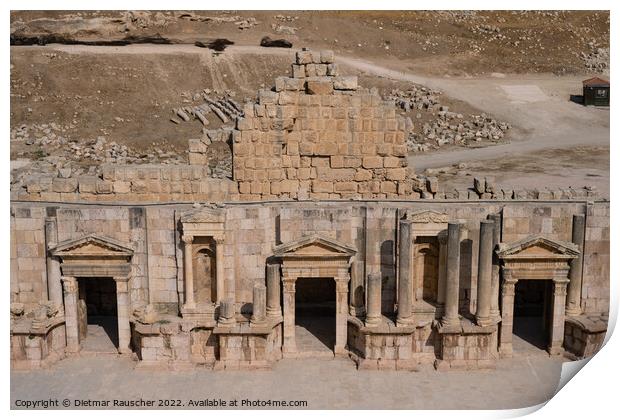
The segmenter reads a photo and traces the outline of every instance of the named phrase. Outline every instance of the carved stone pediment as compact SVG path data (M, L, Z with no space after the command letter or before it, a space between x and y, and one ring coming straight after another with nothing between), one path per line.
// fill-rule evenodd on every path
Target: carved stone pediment
M419 210L417 211L409 211L406 213L405 220L411 221L413 223L448 223L448 215L434 210Z
M560 241L552 240L540 235L534 235L509 244L500 243L496 254L501 258L507 260L530 259L565 260L574 258L579 255L579 250L576 244Z
M356 249L338 241L321 235L311 235L279 246L274 249L274 256L286 258L290 257L323 258L348 258L356 254Z
M224 223L224 214L222 210L218 209L202 207L197 209L193 209L181 215L181 223L192 223L190 224L199 223Z
M113 239L94 234L92 234L78 239L61 242L54 248L50 251L52 255L60 257L64 259L67 258L73 259L80 258L94 258L101 257L128 260L133 256L133 250L120 242Z

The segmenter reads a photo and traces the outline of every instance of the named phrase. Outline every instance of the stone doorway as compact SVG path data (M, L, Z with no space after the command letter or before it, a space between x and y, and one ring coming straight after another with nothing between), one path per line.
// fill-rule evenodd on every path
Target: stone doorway
M295 332L298 352L305 354L309 353L318 355L322 353L333 354L336 341L336 284L333 278L299 278L296 282L295 307Z
M553 284L551 280L519 280L515 285L513 339L513 349L515 353L538 353L547 349L550 343L551 319L553 288Z
M78 328L82 351L98 353L118 353L118 318L116 283L111 277L97 277L89 278L78 278Z

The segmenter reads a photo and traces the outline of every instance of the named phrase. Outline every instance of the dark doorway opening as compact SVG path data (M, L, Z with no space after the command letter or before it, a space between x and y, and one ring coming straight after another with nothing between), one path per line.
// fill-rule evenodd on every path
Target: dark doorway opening
M546 350L549 344L550 330L552 292L553 288L552 281L548 280L519 280L516 284L515 288L514 307L514 335L521 339L514 342L515 352L520 350L525 351L532 346L539 349Z
M335 281L331 278L300 278L296 281L295 294L296 343L299 352L333 352L336 336L336 294Z
M117 301L116 282L111 278L78 278L79 297L78 306L78 327L82 350L87 351L116 353L119 345L118 336Z

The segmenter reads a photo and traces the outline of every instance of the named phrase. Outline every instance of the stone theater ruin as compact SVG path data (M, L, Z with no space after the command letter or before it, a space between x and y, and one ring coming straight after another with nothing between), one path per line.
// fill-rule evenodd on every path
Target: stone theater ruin
M393 103L382 100L376 90L359 88L357 77L340 75L331 51L298 50L290 77L277 77L274 90L259 90L256 102L241 104L243 116L237 118L235 129L222 132L232 147L233 179L209 178L204 171L207 145L199 139L189 141L189 165L107 165L100 176L35 178L11 192L11 360L14 368L38 368L85 352L113 352L135 356L138 368L190 369L200 365L216 369L267 368L283 358L351 358L360 369L415 370L424 363L440 368L493 368L498 358L510 357L519 351L513 340L518 335L551 354L580 358L594 354L605 338L609 305L609 201L599 200L589 190L503 190L483 178L470 190L441 191L436 179L419 176L407 164L406 125ZM92 331L106 331L106 344Z

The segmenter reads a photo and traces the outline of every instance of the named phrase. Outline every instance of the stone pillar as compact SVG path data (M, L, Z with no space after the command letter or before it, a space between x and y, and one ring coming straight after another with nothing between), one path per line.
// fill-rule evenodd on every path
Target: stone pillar
M264 324L266 319L266 289L265 285L261 284L255 284L253 288L253 310L251 320L251 324L260 325Z
M438 234L437 238L439 243L439 258L437 298L437 303L443 306L445 302L445 297L447 273L447 231L443 231Z
M130 312L129 287L129 281L130 277L114 277L116 285L117 303L118 338L119 342L119 346L118 349L119 353L125 354L131 353L130 344L131 338L130 321L129 323Z
M193 254L192 243L194 239L192 235L183 235L182 239L184 243L184 266L185 288L185 306L188 308L195 308L194 294L193 275ZM216 262L216 267L220 266Z
M412 242L411 233L411 223L403 219L399 225L399 240L398 261L399 265L398 282L398 302L397 325L409 325L412 320L412 305L411 258L411 246Z
M460 223L456 222L449 222L448 227L447 260L446 291L445 294L445 306L444 315L441 322L445 326L454 326L460 323L458 314L459 306L459 288L460 266Z
M495 251L498 245L501 241L501 214L492 214L487 217L494 222L493 237L492 279L491 282L491 299L490 316L495 322L499 322L501 318L499 307L500 272L500 261Z
M491 302L492 298L492 265L494 233L494 221L490 220L482 220L480 224L479 251L478 266L477 299L476 314L476 321L479 326L488 326L492 324L493 320L490 315Z
M76 277L61 276L64 294L64 307L65 317L66 339L67 344L66 349L66 353L77 353L80 349L78 323L78 315L77 311L78 299L78 285Z
M365 322L365 326L376 326L380 324L381 320L381 287L382 279L380 273L372 273L367 276L367 306Z
M267 264L267 307L266 312L268 317L273 318L277 318L282 315L280 303L280 264Z
M57 258L50 255L49 250L55 247L58 243L57 230L57 222L55 218L46 218L45 223L45 236L47 256L46 260L47 286L48 299L56 304L61 309L63 305L63 287L61 281L61 277L60 260Z
M284 293L283 300L283 353L296 353L295 326L295 284L296 278L283 278L283 289Z
M216 303L219 303L225 297L224 290L224 254L223 250L224 244L224 238L215 238L216 246Z
M231 299L225 299L220 302L219 311L218 324L222 326L230 326L236 324L235 315L235 310L234 301Z
M364 301L364 288L363 284L364 272L364 261L352 261L351 267L349 297L349 312L351 316L362 316L365 314Z
M349 276L348 270L340 274L340 276L333 279L336 283L336 337L334 349L334 354L346 354L346 349L348 330L348 304L347 306L348 294Z
M582 282L583 248L585 236L585 215L574 215L572 225L572 242L578 246L580 253L577 257L572 260L570 264L569 279L566 313L567 316L579 316L582 312L581 306Z
M553 279L553 302L551 326L550 337L550 341L548 351L550 355L559 355L563 353L564 330L565 324L565 316L567 292L567 285L569 281L567 277L561 277Z
M512 357L512 352L513 319L514 313L514 305L515 285L517 280L512 278L509 273L504 273L504 280L502 286L502 290L501 321L499 343L499 352L502 357Z

